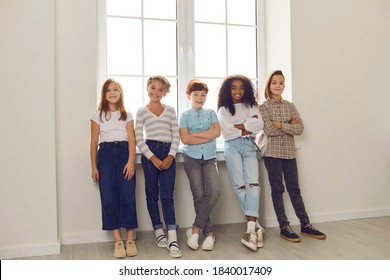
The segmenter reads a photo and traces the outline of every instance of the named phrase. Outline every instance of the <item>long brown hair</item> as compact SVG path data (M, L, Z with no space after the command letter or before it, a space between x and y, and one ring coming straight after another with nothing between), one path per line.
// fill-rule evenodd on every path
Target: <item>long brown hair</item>
M279 75L284 77L284 76L281 70L276 70L272 72L271 72L268 77L266 81L265 87L264 94L265 99L268 100L271 96L271 92L270 87L271 81L273 77Z
M113 79L107 79L104 83L101 90L100 103L98 107L98 110L100 110L99 117L102 122L103 122L102 117L104 111L105 120L108 121L111 117L111 113L109 109L109 104L106 98L106 94L108 90L109 84L113 83L118 87L120 95L120 97L117 103L116 104L117 109L120 111L120 115L119 120L124 121L126 121L127 117L127 113L124 106L123 95L123 91L122 87L119 82Z

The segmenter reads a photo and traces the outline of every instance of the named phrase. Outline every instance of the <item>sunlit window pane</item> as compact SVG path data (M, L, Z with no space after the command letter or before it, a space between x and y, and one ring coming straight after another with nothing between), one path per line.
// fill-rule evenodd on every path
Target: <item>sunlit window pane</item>
M140 74L142 70L142 46L141 42L142 38L141 33L141 24L140 20L129 19L107 18L107 70L109 74Z
M176 22L145 20L144 22L144 38L145 42L144 47L145 71L146 75L161 75L176 76L177 71L176 62L177 58L176 45Z
M111 1L106 1L107 3L107 15L120 16L129 16L140 17L141 15L141 0L109 0Z
M225 0L194 0L194 13L195 21L214 22L220 23L224 23L226 22L225 9Z
M245 75L252 78L257 76L256 73L256 29L251 27L244 27L230 26L228 29L228 59L229 63L228 70L228 74L233 74L237 73Z
M144 17L149 18L174 19L176 19L176 0L144 0Z
M146 89L146 80L153 75L162 75L167 77L172 84L170 92L161 102L174 106L178 114L190 107L184 92L178 91L178 85L182 91L189 79L199 77L209 85L209 92L205 107L217 110L217 96L222 79L229 74L242 74L258 81L257 69L258 65L257 26L257 0L102 0L106 5L106 17L107 45L102 48L107 56L102 58L102 63L100 69L105 69L105 76L111 76L119 80L125 89L125 103L128 110L135 114L138 108L146 105L149 101ZM186 11L186 16L177 17L177 10Z
M227 3L228 21L227 19L228 24L234 24L255 25L256 23L256 1L254 0L228 0Z
M218 92L222 81L222 77L221 79L202 79L202 81L203 81L208 85L209 91L207 95L206 103L205 103L204 107L210 109L217 111L217 100Z
M195 72L196 76L201 76L218 77L226 75L226 45L225 26L209 24L195 24Z
M168 78L169 81L171 85L170 92L162 99L162 103L167 104L174 107L176 112L177 114L178 112L177 107L178 101L177 103L178 95L182 94L180 93L178 93L177 84L177 79L175 78Z
M142 78L138 77L129 77L117 76L113 76L109 78L113 78L117 80L122 86L124 94L124 102L126 110L131 112L134 118L135 118L138 108L142 107L143 105L143 89Z

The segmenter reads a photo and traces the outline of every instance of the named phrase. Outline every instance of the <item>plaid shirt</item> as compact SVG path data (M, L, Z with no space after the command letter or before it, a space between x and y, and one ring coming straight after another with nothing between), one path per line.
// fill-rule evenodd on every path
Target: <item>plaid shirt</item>
M292 159L296 157L296 150L295 146L294 135L301 135L304 129L303 124L298 112L293 103L282 99L278 102L268 98L259 108L260 112L264 122L264 127L259 139L259 146L263 157L269 157L287 159ZM272 121L282 122L282 128L278 129L272 125ZM294 117L300 120L300 124L296 125L292 125L291 122Z

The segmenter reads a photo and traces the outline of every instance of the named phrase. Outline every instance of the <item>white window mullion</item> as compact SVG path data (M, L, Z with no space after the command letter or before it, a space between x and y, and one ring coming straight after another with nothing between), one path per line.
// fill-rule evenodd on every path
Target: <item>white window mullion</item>
M178 99L178 104L180 112L182 112L189 109L190 105L185 95L186 88L188 81L195 77L195 33L194 10L194 0L178 0L178 44L179 70L178 93L180 97Z
M178 56L178 97L178 114L188 109L188 105L187 98L185 98L185 92L189 74L188 73L189 69L188 46L188 42L191 35L187 32L188 25L188 21L187 19L190 12L188 11L189 1L177 0L177 24Z

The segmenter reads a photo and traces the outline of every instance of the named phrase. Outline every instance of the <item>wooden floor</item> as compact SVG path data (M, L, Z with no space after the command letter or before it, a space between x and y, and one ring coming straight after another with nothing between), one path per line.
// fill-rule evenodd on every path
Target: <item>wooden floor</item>
M279 237L279 228L267 228L265 235L265 246L256 252L252 252L240 243L241 237L246 228L246 224L215 225L216 239L216 247L214 251L206 252L200 248L195 252L186 245L185 229L178 229L179 243L183 253L182 259L189 260L244 260L248 259L271 260L390 260L390 217L374 218L313 224L320 230L327 234L327 240L318 240L308 237L302 236L302 242L297 244L286 241ZM61 254L19 259L48 260L113 260L113 243L98 243L71 245L62 245ZM167 249L157 247L154 242L154 235L152 231L137 233L137 244L139 255L131 259L139 260L171 260ZM300 232L299 226L291 226L296 232Z

